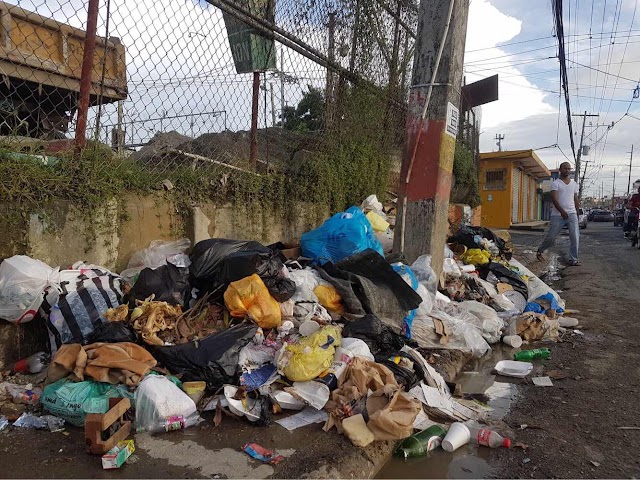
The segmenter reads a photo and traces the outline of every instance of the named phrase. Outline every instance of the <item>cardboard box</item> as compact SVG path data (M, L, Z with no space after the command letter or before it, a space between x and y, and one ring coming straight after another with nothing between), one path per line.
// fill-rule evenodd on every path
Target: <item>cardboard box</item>
M296 259L302 255L301 249L300 246L294 246L282 250L282 254L288 259Z
M102 465L103 469L116 469L121 467L133 453L135 450L134 440L125 440L117 443L115 447L114 447L102 456Z

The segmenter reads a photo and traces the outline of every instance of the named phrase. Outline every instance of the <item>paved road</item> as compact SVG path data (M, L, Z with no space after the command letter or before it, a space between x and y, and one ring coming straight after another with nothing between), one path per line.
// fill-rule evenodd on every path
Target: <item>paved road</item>
M555 285L567 302L567 308L576 309L584 336L572 335L563 342L551 345L552 359L544 362L544 371L567 378L554 380L554 387L543 388L527 385L522 388L520 397L506 421L518 442L523 442L529 448L493 451L492 464L498 477L623 478L640 478L640 250L634 249L622 237L621 228L608 223L590 223L587 230L582 230L580 256L583 266L564 268L561 280ZM513 234L514 243L523 245L525 250L534 252L543 234ZM559 253L568 250L568 237L562 236L554 249ZM535 254L529 253L526 260L535 262Z

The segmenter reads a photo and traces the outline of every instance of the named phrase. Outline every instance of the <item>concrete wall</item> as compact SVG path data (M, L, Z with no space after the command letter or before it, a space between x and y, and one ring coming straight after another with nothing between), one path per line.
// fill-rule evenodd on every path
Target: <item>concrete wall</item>
M171 198L159 194L154 196L127 195L114 200L91 212L64 202L55 203L25 215L15 213L10 204L0 206L0 260L21 253L41 260L50 265L65 268L79 260L100 265L116 272L124 271L132 253L147 247L152 240L168 240L186 237L194 243L203 239L217 237L259 241L265 244L281 241L285 243L298 243L302 234L318 225L330 215L327 207L311 204L291 204L285 211L267 207L220 205L209 202L185 208L177 205ZM17 359L44 347L39 341L42 335L34 324L15 326L0 319L0 365L8 366Z

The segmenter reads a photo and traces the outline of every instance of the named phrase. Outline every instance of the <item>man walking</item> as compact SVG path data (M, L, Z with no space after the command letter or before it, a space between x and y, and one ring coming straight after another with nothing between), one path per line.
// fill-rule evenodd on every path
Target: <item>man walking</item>
M549 227L545 237L537 252L537 256L538 260L543 260L543 253L552 245L564 226L567 224L571 243L570 250L570 266L579 266L578 256L579 238L579 225L577 212L579 208L579 191L577 183L569 177L571 166L567 161L560 165L560 173L561 177L553 182L551 187L552 199L552 207Z

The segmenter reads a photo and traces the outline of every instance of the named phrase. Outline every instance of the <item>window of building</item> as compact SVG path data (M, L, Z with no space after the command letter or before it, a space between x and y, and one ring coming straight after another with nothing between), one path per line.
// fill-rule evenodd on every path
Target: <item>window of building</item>
M484 190L506 190L506 169L499 169L497 170L491 170L485 171L485 175Z

